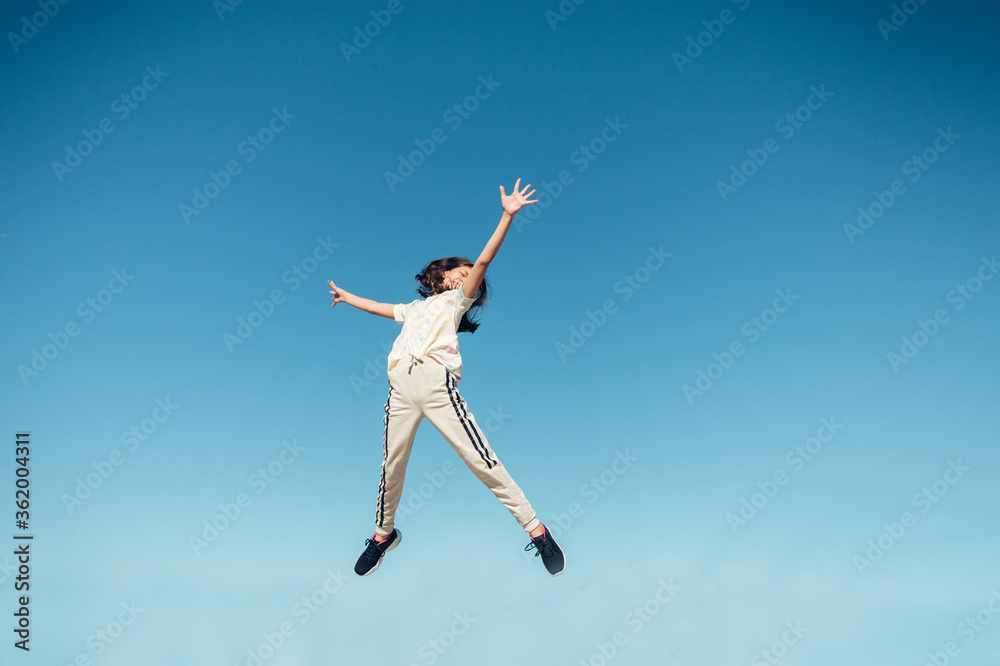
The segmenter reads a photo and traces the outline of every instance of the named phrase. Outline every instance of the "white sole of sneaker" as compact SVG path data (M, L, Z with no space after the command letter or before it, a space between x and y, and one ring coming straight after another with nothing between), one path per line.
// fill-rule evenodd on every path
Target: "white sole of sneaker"
M386 553L394 549L401 541L402 537L402 533L398 528L394 528L394 530L397 534L395 541L385 550L374 567L362 576L370 575L375 572L380 566L381 562L384 557L385 553Z

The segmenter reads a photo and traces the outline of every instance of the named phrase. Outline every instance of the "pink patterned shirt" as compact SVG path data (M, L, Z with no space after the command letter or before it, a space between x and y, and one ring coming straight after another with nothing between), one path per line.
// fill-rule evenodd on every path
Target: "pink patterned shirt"
M402 329L394 343L388 358L387 372L392 370L397 363L411 354L417 357L428 357L445 366L457 379L461 379L462 365L457 336L457 329L463 316L471 306L475 299L465 297L462 286L421 300L415 300L409 303L393 305L395 322L402 324Z

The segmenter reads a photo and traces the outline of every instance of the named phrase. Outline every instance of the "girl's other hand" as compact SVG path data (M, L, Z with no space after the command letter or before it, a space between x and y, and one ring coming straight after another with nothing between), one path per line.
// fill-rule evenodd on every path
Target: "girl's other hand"
M529 183L522 191L520 188L520 178L518 178L513 191L510 195L506 194L503 185L500 186L501 200L504 212L513 215L525 205L535 203L539 200L527 200L536 190L532 189L530 193L526 191L532 186Z
M332 281L328 281L328 285L332 288L330 292L333 296L333 303L330 307L334 307L337 303L346 302L351 294L345 290L337 287Z

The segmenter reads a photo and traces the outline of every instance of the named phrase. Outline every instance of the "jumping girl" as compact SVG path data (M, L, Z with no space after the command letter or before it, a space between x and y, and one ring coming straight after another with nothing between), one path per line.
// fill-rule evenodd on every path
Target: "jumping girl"
M566 557L546 527L537 519L534 510L489 445L464 399L459 395L457 383L463 370L456 333L466 331L473 332L480 326L466 315L471 308L481 308L487 299L486 270L495 257L518 210L538 200L527 200L536 190L520 189L520 178L509 196L500 185L503 212L499 225L475 263L461 256L431 260L415 278L421 285L416 291L425 299L403 304L380 303L351 294L329 281L334 304L343 302L366 312L395 320L403 326L388 356L389 395L384 409L383 458L377 496L375 530L354 568L363 577L377 570L385 554L401 543L401 531L394 526L394 516L402 494L407 463L419 423L426 417L480 480L494 493L532 539L524 550L535 548L550 576L563 572Z

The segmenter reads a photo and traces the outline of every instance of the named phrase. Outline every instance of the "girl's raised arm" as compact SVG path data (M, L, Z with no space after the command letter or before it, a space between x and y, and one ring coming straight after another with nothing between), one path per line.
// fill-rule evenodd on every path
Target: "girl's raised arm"
M338 303L343 302L365 312L395 320L394 309L394 304L381 303L368 299L357 296L347 291L342 288L338 288L332 281L328 281L333 299L332 308Z
M490 262L494 259L504 240L514 216L523 206L537 202L539 200L527 200L536 190L528 191L530 184L521 189L519 177L511 194L507 195L502 185L500 186L501 200L503 208L503 213L497 228L473 266L465 280L463 289L464 295L468 298L473 298L477 292Z

